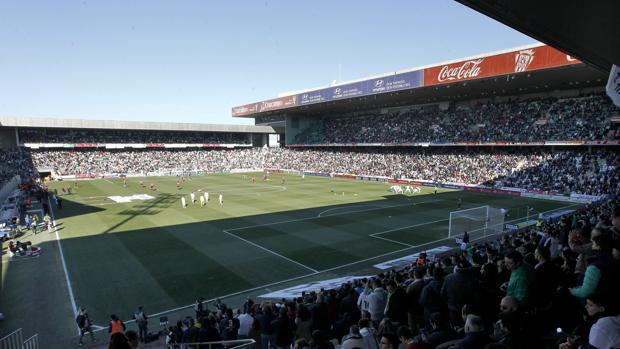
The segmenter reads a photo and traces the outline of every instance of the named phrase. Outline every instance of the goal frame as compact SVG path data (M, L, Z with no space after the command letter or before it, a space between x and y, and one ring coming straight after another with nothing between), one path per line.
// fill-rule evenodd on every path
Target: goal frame
M452 211L449 214L449 219L448 236L449 238L462 235L463 232L456 233L456 234L452 232L454 213L464 213L470 211L474 211L484 209L484 213L481 217L484 221L484 226L476 229L473 231L477 231L482 229L486 232L488 229L490 205L486 205L462 210Z

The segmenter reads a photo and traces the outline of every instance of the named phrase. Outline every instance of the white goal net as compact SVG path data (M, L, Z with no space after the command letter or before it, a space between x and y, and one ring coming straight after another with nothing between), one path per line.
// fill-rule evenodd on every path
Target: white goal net
M500 233L504 230L504 222L505 210L491 207L489 205L468 209L450 212L449 225L449 237L454 237L461 236L467 231L470 237L481 236Z

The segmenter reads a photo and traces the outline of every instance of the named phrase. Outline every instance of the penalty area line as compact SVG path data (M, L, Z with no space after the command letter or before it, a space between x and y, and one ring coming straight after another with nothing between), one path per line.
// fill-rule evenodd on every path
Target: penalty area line
M295 264L311 271L315 273L319 273L318 272L317 270L303 264L287 257L280 254L267 248L253 242L243 238L226 230L223 230L223 232L238 239L258 248L263 250L269 253L279 257Z

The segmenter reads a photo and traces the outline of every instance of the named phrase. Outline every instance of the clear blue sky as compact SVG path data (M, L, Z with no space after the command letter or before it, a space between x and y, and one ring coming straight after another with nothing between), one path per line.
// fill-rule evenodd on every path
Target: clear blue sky
M307 1L284 0L242 1L107 0L103 1L30 0L2 0L0 4L0 116L19 116L127 120L194 122L224 124L251 124L254 120L230 117L230 107L275 97L280 92L322 86L338 78L340 63L342 81L533 43L532 39L453 1L446 0L352 1L319 0Z

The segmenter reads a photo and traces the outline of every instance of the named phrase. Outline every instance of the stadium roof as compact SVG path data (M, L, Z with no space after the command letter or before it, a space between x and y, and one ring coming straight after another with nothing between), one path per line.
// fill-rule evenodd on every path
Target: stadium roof
M481 13L507 25L525 34L555 47L571 55L608 73L612 64L620 65L620 28L618 16L620 12L620 1L612 0L590 1L586 2L576 0L560 1L517 0L455 0Z
M277 133L272 126L232 125L203 124L193 123L150 122L126 121L104 120L65 119L45 118L14 117L0 117L0 127L18 127L41 128L66 128L89 129L133 130L179 131L225 132L252 133L262 133L266 134Z
M322 88L287 93L277 98L232 108L232 116L251 117L288 114L303 115L310 115L328 112L349 111L417 104L433 103L452 100L484 98L491 96L507 96L521 94L602 86L607 78L606 74L564 53L544 44L539 43L480 55L360 79Z

